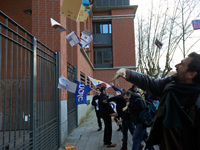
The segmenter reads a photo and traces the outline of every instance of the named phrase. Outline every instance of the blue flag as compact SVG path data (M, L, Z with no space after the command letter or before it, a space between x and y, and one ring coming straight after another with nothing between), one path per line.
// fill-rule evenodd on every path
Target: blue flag
M83 104L87 104L87 93L92 89L90 87L74 79L76 84L77 84L77 86L75 94L75 99L76 105Z

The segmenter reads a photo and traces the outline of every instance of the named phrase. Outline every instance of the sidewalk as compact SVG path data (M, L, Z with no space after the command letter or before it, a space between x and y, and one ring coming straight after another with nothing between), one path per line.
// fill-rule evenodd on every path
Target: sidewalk
M94 109L88 114L88 115L85 119L72 133L68 138L66 143L63 145L69 145L74 144L77 149L78 150L120 150L120 149L122 146L122 132L118 131L117 132L118 127L113 119L112 117L112 142L117 144L117 146L116 147L108 148L104 145L103 144L104 124L102 119L102 124L103 126L101 131L97 131L98 128L96 116ZM128 146L127 144L128 150L131 150L132 144L132 137L129 131L128 136ZM157 146L155 149L158 150ZM61 148L58 150L62 150L62 148Z

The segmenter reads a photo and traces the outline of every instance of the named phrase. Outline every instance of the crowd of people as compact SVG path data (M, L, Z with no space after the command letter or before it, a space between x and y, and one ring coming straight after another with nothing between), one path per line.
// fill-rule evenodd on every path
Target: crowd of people
M113 79L114 83L121 77L133 84L131 88L127 90L121 89L115 86L116 84L112 84L112 86L115 91L114 96L109 98L108 95L106 86L97 87L97 93L93 98L92 105L95 106L96 115L99 128L98 131L102 129L101 117L103 119L104 125L104 133L103 144L109 147L114 147L118 144L112 142L112 116L119 126L119 131L122 131L123 137L121 150L127 150L128 129L132 136L132 150L139 150L143 148L142 141L145 141L145 149L154 150L154 145L158 145L161 150L200 150L200 73L200 55L194 52L191 53L184 59L179 64L175 65L176 69L176 73L169 77L161 79L156 79L147 75L142 74L132 70L122 68L117 71ZM148 135L146 128L148 127L143 124L139 115L146 107L146 102L154 104L157 111L152 121L151 129L149 135ZM116 102L116 112L112 108L110 102ZM138 87L143 90L143 94L138 91Z

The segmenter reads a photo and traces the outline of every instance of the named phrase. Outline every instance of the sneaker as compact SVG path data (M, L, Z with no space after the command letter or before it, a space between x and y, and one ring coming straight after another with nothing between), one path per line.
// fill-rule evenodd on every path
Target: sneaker
M114 147L118 144L112 143L109 145L106 146L108 147Z
M119 150L126 150L128 149L123 147Z

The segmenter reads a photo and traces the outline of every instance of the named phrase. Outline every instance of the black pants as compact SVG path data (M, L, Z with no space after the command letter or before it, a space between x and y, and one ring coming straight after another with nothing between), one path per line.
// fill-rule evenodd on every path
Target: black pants
M112 144L111 140L112 134L112 125L111 116L107 116L106 118L103 118L105 126L104 133L104 140L103 138L104 143L108 145Z
M100 112L98 111L96 111L97 120L99 128L102 128L101 117L100 116Z

